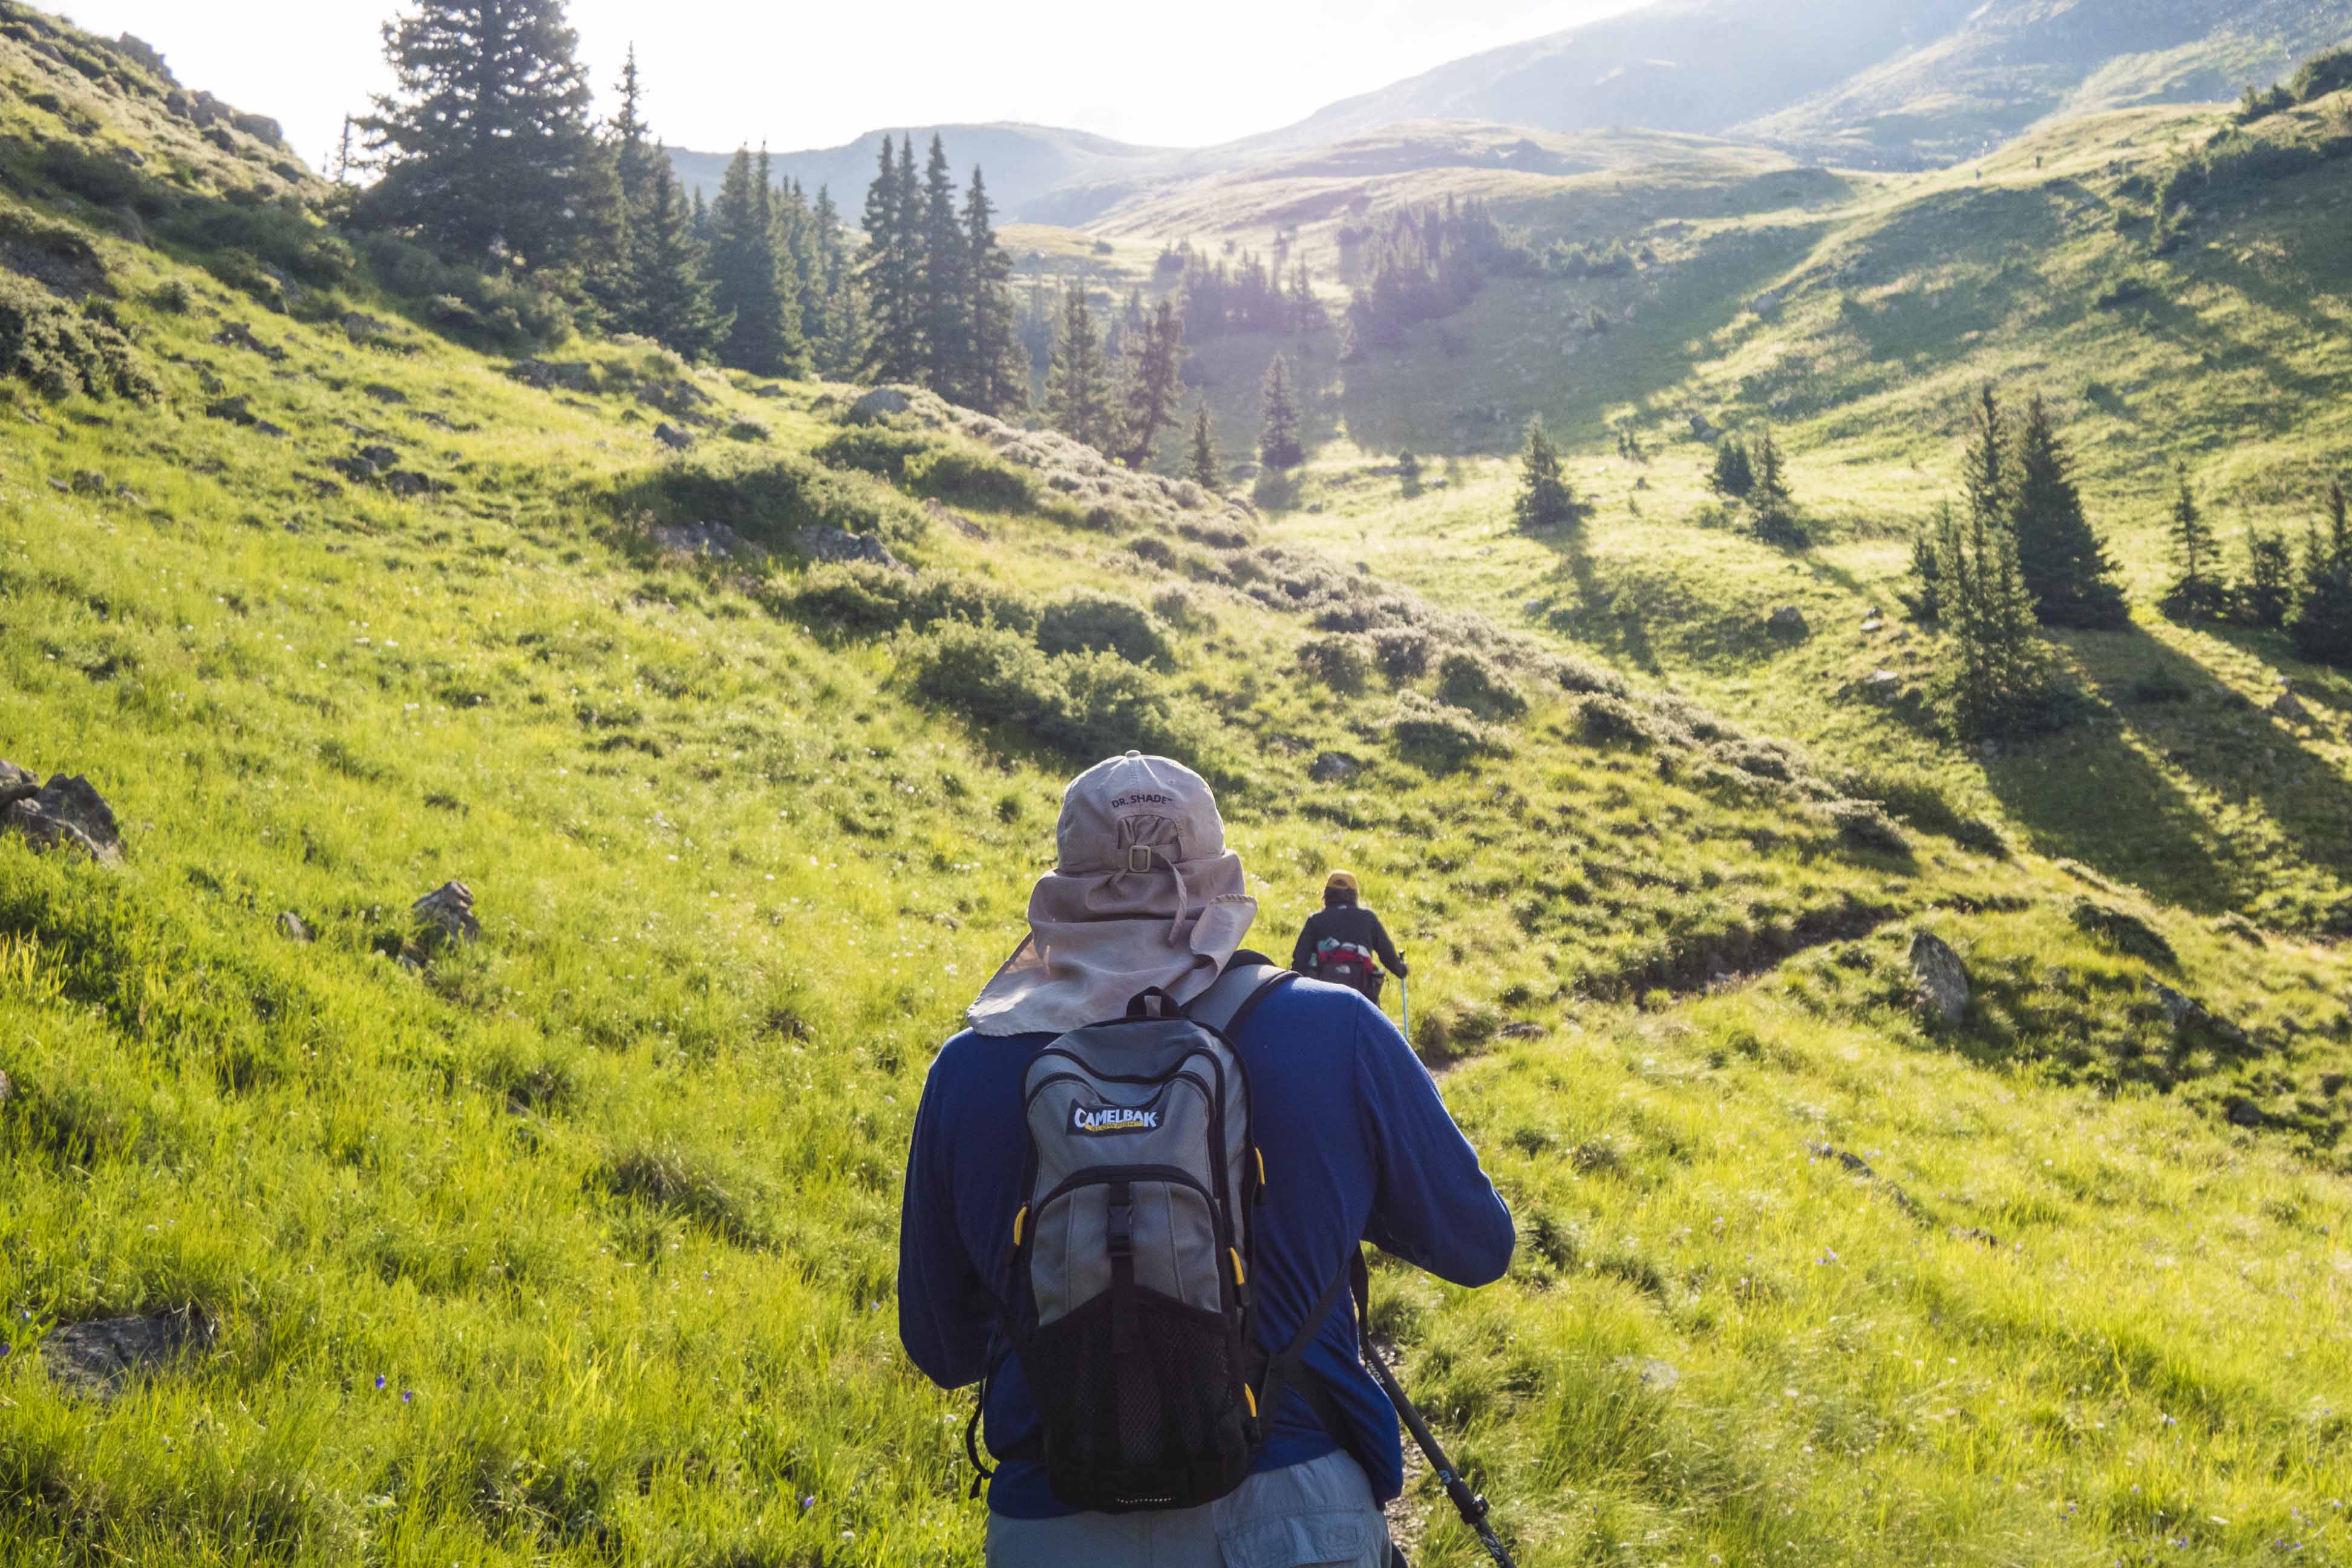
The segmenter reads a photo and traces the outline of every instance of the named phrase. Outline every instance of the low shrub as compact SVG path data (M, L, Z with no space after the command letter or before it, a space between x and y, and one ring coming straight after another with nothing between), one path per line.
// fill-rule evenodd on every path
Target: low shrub
M99 398L121 397L142 403L153 402L161 390L139 360L127 337L115 326L85 310L79 310L14 273L0 272L0 373L17 374L47 397L60 398L80 394Z
M2188 702L2193 695L2191 689L2171 669L2160 667L2144 673L2136 679L2128 691L2133 701L2150 705L2168 705Z
M1832 802L1822 808L1842 841L1852 847L1894 855L1908 855L1912 848L1908 838L1878 802L1849 799Z
M1435 703L1418 692L1401 693L1397 707L1385 724L1399 757L1435 773L1454 771L1483 756L1509 755L1508 742L1496 731L1460 708Z
M802 622L855 636L879 636L908 626L922 629L946 620L1000 626L1025 634L1034 629L1039 616L1035 605L1024 596L965 574L936 572L908 573L869 563L820 563L801 575L778 606Z
M1003 628L949 623L909 639L898 662L902 677L921 699L973 722L1076 762L1091 762L1134 748L1188 760L1213 781L1228 776L1207 744L1207 726L1172 698L1159 677L1108 654L1049 656L1019 634Z
M1630 689L1621 676L1580 659L1561 656L1545 656L1538 666L1540 676L1564 691L1573 694L1603 694L1622 698L1627 696Z
M1427 633L1414 627L1384 627L1370 634L1373 658L1386 677L1394 683L1416 679L1427 673L1433 647L1433 640Z
M1575 732L1584 742L1598 746L1625 746L1645 750L1659 743L1661 737L1660 727L1646 714L1624 698L1604 693L1586 694L1576 706Z
M57 142L46 148L40 161L40 175L54 186L105 207L133 205L151 214L162 210L168 198L131 164L94 148L75 142Z
M1052 654L1103 651L1134 664L1165 663L1172 653L1162 626L1142 607L1107 595L1082 591L1044 607L1036 621L1036 640L1042 651Z
M1182 585L1171 585L1154 595L1150 605L1151 611L1161 621L1174 629L1190 633L1206 632L1216 625L1214 615L1199 596Z
M929 524L920 510L890 487L865 474L837 472L772 448L734 446L709 448L684 460L645 471L614 493L610 500L623 518L646 517L656 524L721 523L748 539L767 545L787 543L803 527L875 535L892 546L908 545L925 537Z
M1999 858L2008 858L2011 849L1995 825L1955 807L1942 788L1926 774L1910 769L1863 769L1843 774L1839 784L1853 797L1879 802L1916 830L1941 836L1969 850Z
M1481 1051L1499 1035L1504 1021L1493 1006L1485 1003L1445 1001L1425 1010L1416 1021L1411 1044L1426 1066L1443 1067Z
M1306 638L1298 647L1296 661L1301 671L1314 683L1347 698L1362 694L1368 683L1374 658L1369 638L1351 634L1334 634Z
M1489 721L1509 721L1523 716L1528 707L1526 699L1510 679L1482 656L1463 650L1447 654L1440 664L1437 694L1442 701L1471 711Z

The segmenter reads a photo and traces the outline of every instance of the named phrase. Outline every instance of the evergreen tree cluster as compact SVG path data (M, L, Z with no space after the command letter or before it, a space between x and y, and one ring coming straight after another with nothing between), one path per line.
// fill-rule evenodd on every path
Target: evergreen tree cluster
M1520 530L1537 531L1580 526L1591 515L1591 506L1577 493L1564 468L1559 448L1538 415L1528 424L1522 453L1519 489L1514 501L1514 522Z
M2325 533L2315 524L2307 533L2294 612L2289 629L2299 656L2308 660L2352 669L2352 521L2348 521L2346 491L2340 480L2331 484L2327 499L2328 526Z
M1164 298L1147 309L1139 293L1131 295L1123 316L1107 335L1097 322L1086 284L1082 279L1064 288L1046 382L1046 417L1056 428L1137 469L1148 466L1156 453L1160 435L1177 424L1185 350L1185 321L1173 300ZM1197 430L1192 467L1200 467Z
M1384 225L1367 235L1358 230L1357 283L1345 316L1350 356L1366 347L1396 347L1413 325L1447 317L1476 299L1489 276L1531 270L1530 258L1492 217L1482 201L1461 202L1449 195L1442 205L1402 208L1388 215Z
M1786 476L1783 456L1769 426L1764 426L1750 440L1730 435L1718 443L1707 482L1713 492L1742 508L1750 531L1764 542L1784 547L1802 546L1810 537L1797 511Z
M855 273L866 302L869 337L857 368L875 380L923 385L949 400L994 416L1016 411L1026 405L1030 373L1009 285L1010 263L995 236L993 205L979 168L959 199L943 140L935 134L919 174L910 137L896 148L884 137L863 214L866 245Z
M1154 269L1162 277L1176 275L1188 331L1196 342L1230 334L1257 331L1297 336L1321 330L1329 325L1328 313L1314 291L1304 262L1297 264L1286 283L1278 258L1273 264L1245 249L1233 264L1196 249L1188 243L1162 249Z

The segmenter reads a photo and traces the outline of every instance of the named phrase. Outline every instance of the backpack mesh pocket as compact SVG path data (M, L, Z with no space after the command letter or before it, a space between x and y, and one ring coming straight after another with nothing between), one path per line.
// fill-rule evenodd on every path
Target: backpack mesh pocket
M1150 1289L1136 1289L1126 1302L1132 1318L1127 1342L1117 1351L1116 1293L1105 1292L1035 1334L1024 1367L1044 1418L1048 1479L1058 1500L1069 1506L1101 1511L1184 1507L1226 1494L1249 1470L1253 1452L1229 1329L1220 1314L1192 1309Z

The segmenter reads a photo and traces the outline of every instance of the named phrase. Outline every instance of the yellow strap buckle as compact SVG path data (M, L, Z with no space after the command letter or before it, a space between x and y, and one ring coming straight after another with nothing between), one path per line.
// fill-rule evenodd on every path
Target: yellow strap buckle
M1024 1204L1016 1215L1013 1228L1013 1244L1016 1247L1021 1245L1024 1233L1024 1226L1028 1209Z

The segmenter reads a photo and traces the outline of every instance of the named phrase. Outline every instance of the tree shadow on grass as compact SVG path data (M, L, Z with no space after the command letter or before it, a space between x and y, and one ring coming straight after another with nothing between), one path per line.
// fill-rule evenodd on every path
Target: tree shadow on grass
M1635 597L1602 582L1581 528L1567 528L1533 535L1559 555L1562 568L1574 584L1580 604L1573 608L1553 607L1546 618L1558 630L1629 661L1648 674L1657 675L1663 668L1648 631L1645 616Z

